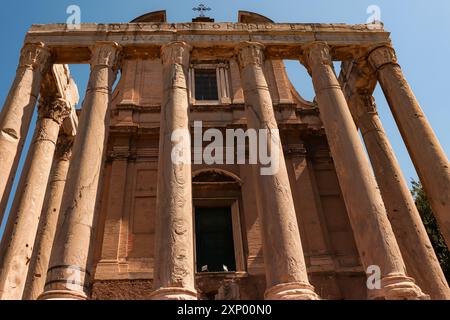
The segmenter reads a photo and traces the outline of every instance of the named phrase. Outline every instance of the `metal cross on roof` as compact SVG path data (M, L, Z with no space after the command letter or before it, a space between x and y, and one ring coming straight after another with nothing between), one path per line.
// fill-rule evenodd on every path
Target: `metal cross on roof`
M205 12L209 11L213 10L212 9L208 7L203 4L199 4L198 6L193 8L192 10L194 11L198 11L199 12L199 16L201 17L205 17Z

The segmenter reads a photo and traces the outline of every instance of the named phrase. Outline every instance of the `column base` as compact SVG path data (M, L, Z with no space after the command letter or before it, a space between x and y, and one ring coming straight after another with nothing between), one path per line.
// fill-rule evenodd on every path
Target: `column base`
M414 279L406 276L402 274L397 274L393 275L389 275L381 279L381 289L369 292L368 298L371 300L429 300L430 296L422 292L419 286L416 285Z
M289 283L281 284L274 286L265 291L265 300L320 300L320 298L314 291L314 287L307 283L298 282Z
M47 291L43 293L39 296L37 300L88 300L88 299L87 295L83 292L79 292L66 290L53 290L51 291Z
M196 300L198 299L197 294L198 293L194 290L183 288L171 287L167 287L169 288L161 288L151 293L150 298L152 300Z

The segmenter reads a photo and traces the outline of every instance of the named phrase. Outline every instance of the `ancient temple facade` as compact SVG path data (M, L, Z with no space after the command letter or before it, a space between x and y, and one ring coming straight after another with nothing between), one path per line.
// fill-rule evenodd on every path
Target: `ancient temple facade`
M388 34L380 24L365 25L278 23L255 13L240 11L237 23L219 23L203 16L188 23L169 23L163 10L138 17L130 23L104 24L83 24L77 30L61 24L32 26L26 37L15 79L0 116L0 219L4 215L9 197L14 197L0 251L0 299L151 299L202 300L423 299L450 299L450 291L377 112L373 91L380 84L427 194L445 240L450 245L450 164L403 74ZM296 60L308 69L316 94L314 101L305 100L288 77L283 60ZM276 171L263 175L264 164L252 161L251 130L267 130L272 138L254 140L280 156ZM39 117L16 194L9 195L36 103ZM90 78L81 108L77 108L79 94L67 64L91 64ZM215 150L213 163L202 158L210 143L219 135L235 134ZM176 130L190 133L190 139L174 138ZM185 161L173 161L175 147ZM340 75L333 69L335 61L341 62ZM245 139L239 142L237 133L245 133Z

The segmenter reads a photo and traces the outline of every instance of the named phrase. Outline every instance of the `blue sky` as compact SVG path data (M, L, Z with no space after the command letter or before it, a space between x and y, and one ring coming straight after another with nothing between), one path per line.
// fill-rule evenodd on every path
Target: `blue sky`
M0 75L0 105L2 107L14 77L20 50L27 30L33 23L65 23L68 17L66 10L69 5L77 5L81 8L82 22L96 22L100 23L127 22L147 12L163 9L167 10L168 20L172 22L181 22L190 21L195 15L191 8L202 2L214 9L209 15L219 21L237 21L237 10L248 10L265 15L277 22L365 23L368 19L367 8L371 5L377 5L381 10L381 19L385 25L385 29L391 32L394 45L405 74L448 156L450 152L450 110L448 94L450 90L448 78L450 71L448 60L450 56L450 1L446 0L369 0L317 0L313 1L301 0L231 0L225 1L157 0L85 0L81 1L69 0L46 0L34 1L17 0L3 1L0 13L0 31L3 47L0 51L1 70ZM405 175L408 180L417 176L380 89L375 94L381 117ZM304 97L310 99L314 96L310 79L298 62L292 61L287 63L289 74L293 83ZM83 97L88 77L89 66L71 66L72 72ZM34 128L31 128L27 146Z

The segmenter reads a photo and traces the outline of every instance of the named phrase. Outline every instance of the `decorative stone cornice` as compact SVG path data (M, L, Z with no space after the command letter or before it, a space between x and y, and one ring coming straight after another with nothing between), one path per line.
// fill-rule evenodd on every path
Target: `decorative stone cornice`
M302 63L307 69L310 74L315 67L321 65L325 65L333 67L333 61L330 52L330 48L326 42L314 42L303 47L303 55L300 59Z
M105 66L116 70L118 66L120 60L121 54L121 47L115 42L108 42L97 42L91 49L91 67L100 66Z
M41 98L39 104L38 111L39 119L45 118L52 119L60 125L62 125L63 121L69 116L70 116L72 111L72 107L64 99L56 98Z
M238 46L237 51L238 49L238 59L240 67L244 68L251 64L258 65L262 66L264 62L265 57L264 56L264 50L265 48L263 44L255 42L244 42Z
M284 149L285 153L290 156L293 157L305 157L307 153L307 151L304 145L305 144L288 144Z
M172 42L168 44L161 47L161 56L163 65L179 64L185 67L189 66L190 58L190 53L193 48L186 43L181 41L175 41L177 42Z
M26 68L34 70L38 70L42 74L46 73L50 67L52 54L48 48L44 43L38 42L40 43L26 43L23 47L21 51L19 64L19 68Z
M392 47L388 46L383 46L377 48L370 52L368 56L368 60L371 66L377 71L383 67L384 66L390 64L398 65L398 62L395 51Z
M112 151L110 152L109 156L110 160L115 160L119 161L122 160L126 160L130 157L131 153L129 147L130 146L114 146Z

